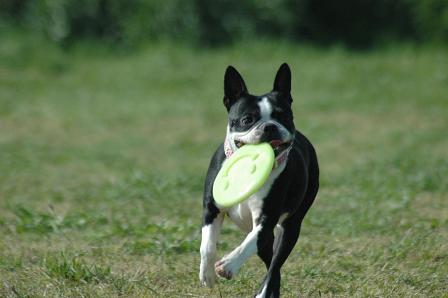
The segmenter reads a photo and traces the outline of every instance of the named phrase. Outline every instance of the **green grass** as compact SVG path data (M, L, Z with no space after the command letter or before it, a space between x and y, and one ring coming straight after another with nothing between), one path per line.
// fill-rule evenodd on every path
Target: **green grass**
M127 54L84 46L66 52L29 37L5 35L0 44L0 244L0 296L14 297L249 297L255 292L264 273L264 265L254 256L243 268L235 280L222 282L212 290L200 287L198 279L202 185L210 156L225 134L226 114L222 102L222 81L225 68L230 63L241 71L252 93L263 93L271 88L275 72L282 61L290 62L293 72L293 95L296 126L312 140L317 150L321 168L321 190L303 225L301 239L283 269L283 297L369 297L448 297L448 57L445 49L400 47L368 52L352 52L337 48L325 50L279 43L251 42L222 49L196 49L161 42ZM231 223L226 222L219 246L220 256L229 251L244 238Z

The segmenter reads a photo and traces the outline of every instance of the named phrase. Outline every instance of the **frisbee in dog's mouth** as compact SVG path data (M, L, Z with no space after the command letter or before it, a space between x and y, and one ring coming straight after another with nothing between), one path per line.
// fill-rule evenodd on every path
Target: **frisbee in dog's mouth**
M278 140L271 140L269 143L273 149L274 151L275 156L277 156L291 145L291 141L284 141L280 140L276 139ZM237 140L236 139L235 144L237 148L241 148L242 146L246 145L245 143Z

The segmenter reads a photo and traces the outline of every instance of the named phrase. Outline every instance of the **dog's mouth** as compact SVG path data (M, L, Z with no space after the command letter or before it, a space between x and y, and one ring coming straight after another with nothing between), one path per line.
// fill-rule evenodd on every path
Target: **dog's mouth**
M277 156L282 152L288 148L291 144L292 141L284 141L280 140L276 139L278 140L271 140L269 143L273 149L274 151L275 156ZM245 143L237 140L236 139L235 144L237 148L241 148L242 146L246 145Z
M274 151L275 155L276 156L277 156L282 152L290 147L291 143L291 141L285 141L287 142L280 140L273 140L269 142Z

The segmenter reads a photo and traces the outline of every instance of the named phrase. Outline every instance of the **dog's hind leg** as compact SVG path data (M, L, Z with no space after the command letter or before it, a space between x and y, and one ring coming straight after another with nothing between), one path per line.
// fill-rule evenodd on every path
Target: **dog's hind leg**
M274 230L274 237L273 237L267 241L266 245L265 245L261 248L258 251L258 255L265 265L267 270L269 271L269 268L272 261L273 255L276 249L278 249L279 243L280 245L280 240L283 234L283 227L281 227L278 223ZM262 283L263 284L265 284L266 279L268 278L268 274L266 274Z
M318 187L319 187L317 178L313 184L312 182L306 194L306 198L298 210L292 215L284 220L281 224L282 229L281 233L277 234L279 237L275 239L274 246L274 254L267 273L262 284L261 288L255 298L276 298L280 296L280 285L281 277L280 270L286 260L294 247L299 237L302 221L313 202L317 193Z
M294 214L282 223L283 233L280 234L278 241L276 238L277 245L274 250L274 254L264 281L256 297L259 298L275 298L280 296L280 281L281 280L280 269L288 257L295 245L299 236L302 217L301 219L298 214Z
M273 249L274 237L270 237L273 239L269 239L265 245L260 249L259 249L257 253L260 258L264 263L268 270L271 263L273 255Z

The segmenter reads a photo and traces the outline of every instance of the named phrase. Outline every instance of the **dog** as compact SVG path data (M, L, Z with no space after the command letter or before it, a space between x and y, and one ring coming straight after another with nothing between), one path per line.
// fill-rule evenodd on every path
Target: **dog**
M200 248L201 259L199 277L202 286L214 287L216 275L228 279L235 277L243 263L252 255L257 254L266 265L267 273L255 297L280 297L281 268L297 242L303 219L316 197L319 186L319 168L315 149L308 139L296 129L293 121L291 89L291 71L287 63L283 63L276 74L272 91L260 96L250 94L242 77L234 67L228 65L224 78L224 97L223 101L228 113L228 123L225 141L217 148L211 160L205 179L203 202L202 236ZM212 191L214 181L224 161L244 144L257 144L264 142L270 143L274 150L276 159L272 172L262 188L243 202L229 208L220 208L214 200ZM247 234L243 242L231 252L216 262L216 245L225 214Z

